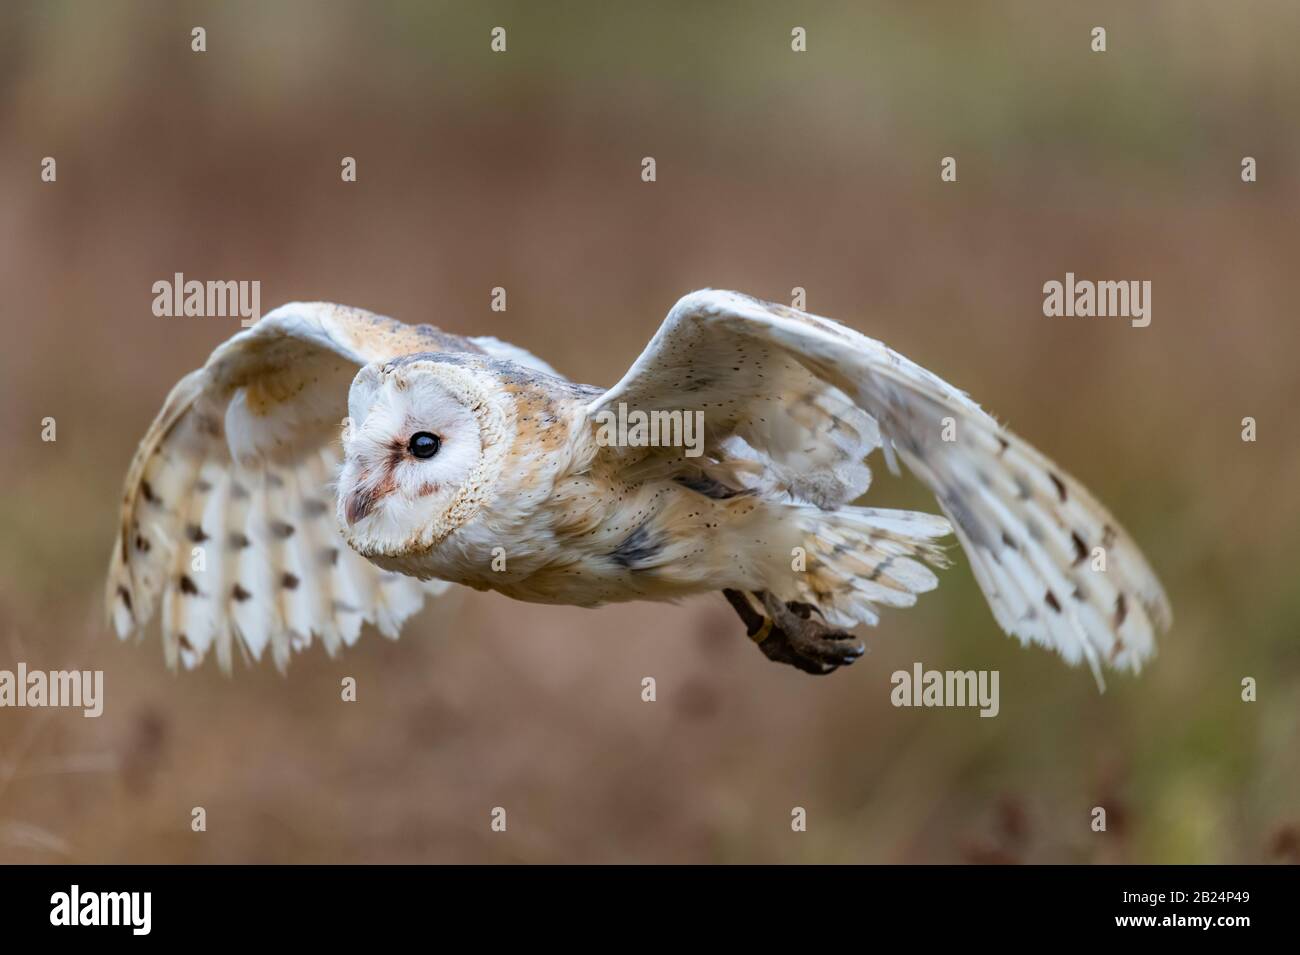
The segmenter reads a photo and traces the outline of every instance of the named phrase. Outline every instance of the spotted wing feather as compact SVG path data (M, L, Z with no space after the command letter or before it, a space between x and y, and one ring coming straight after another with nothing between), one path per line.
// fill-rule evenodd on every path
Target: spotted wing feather
M958 389L880 343L836 322L733 292L706 290L682 298L623 380L587 407L589 415L624 402L631 408L697 408L704 411L715 450L727 455L739 439L740 451L779 462L810 461L811 485L834 486L833 474L855 450L851 444L827 456L824 432L788 426L791 382L805 394L842 395L852 406L856 431L875 435L888 461L901 460L933 493L952 524L999 625L1010 635L1057 650L1071 664L1085 659L1099 678L1102 665L1136 671L1154 652L1156 634L1171 626L1172 614L1161 585L1135 543L1085 488L1026 442L1009 432ZM848 498L829 493L815 503L834 505Z
M334 305L294 303L278 309L217 348L204 367L184 377L173 389L139 447L125 481L119 533L113 551L106 592L109 619L120 637L142 632L157 612L167 663L195 667L211 652L228 671L237 652L257 660L269 653L279 667L317 638L330 653L355 642L367 621L392 638L428 595L448 586L440 581L422 582L383 571L349 549L335 525L334 482L342 456L338 438L352 378L362 364L411 353L445 351L484 352L476 343L426 326L413 327L363 311Z

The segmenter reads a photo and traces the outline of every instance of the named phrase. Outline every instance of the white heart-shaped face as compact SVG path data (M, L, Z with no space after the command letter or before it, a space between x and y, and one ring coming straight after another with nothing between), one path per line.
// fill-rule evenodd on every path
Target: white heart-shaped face
M364 555L407 553L420 542L443 536L458 525L457 505L469 483L477 476L484 452L480 421L455 367L427 362L367 366L357 375L349 392L349 416L343 431L344 460L338 483L338 516L349 544Z

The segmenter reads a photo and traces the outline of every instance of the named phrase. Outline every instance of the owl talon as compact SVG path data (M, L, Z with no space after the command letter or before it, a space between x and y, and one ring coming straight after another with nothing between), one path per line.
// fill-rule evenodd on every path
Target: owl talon
M747 632L769 659L790 665L810 674L824 675L851 664L864 654L866 647L849 632L833 629L813 615L819 613L813 605L797 602L783 603L767 593L755 593L768 615L760 614L742 593L728 590L723 592L746 624Z

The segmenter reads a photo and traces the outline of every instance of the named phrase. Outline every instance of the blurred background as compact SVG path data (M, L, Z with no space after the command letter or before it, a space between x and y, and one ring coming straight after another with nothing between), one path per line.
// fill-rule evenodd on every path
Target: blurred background
M1300 859L1300 525L1296 287L1300 193L1300 6L1288 2L1034 3L86 3L5 3L0 34L0 668L102 668L107 702L98 721L71 710L0 710L0 860L14 862L1282 862ZM181 271L187 278L261 280L263 311L292 299L335 300L465 334L495 334L539 353L572 378L608 386L621 375L681 293L711 285L784 301L803 286L809 307L881 339L963 388L1091 487L1139 540L1170 591L1176 624L1141 677L1112 676L1103 696L1087 671L1001 636L962 558L914 611L887 613L859 664L819 680L764 660L720 597L592 610L534 607L468 591L426 607L395 644L372 631L336 660L315 645L282 675L269 665L168 673L157 638L119 644L102 622L101 593L127 461L170 386L238 328L238 319L153 317L151 284ZM889 675L919 660L928 668L1000 670L1001 714L892 708ZM1081 278L1151 280L1153 320L1044 318L1042 285L1070 270ZM879 474L871 501L934 508L915 483ZM358 679L358 703L340 703L342 677ZM958 182L940 182L941 157L958 159ZM1241 157L1257 158L1259 182L1241 182ZM492 27L506 27L508 53L489 51ZM1091 27L1107 28L1108 52L1090 51ZM340 181L341 157L357 158L358 182ZM1108 807L1108 832L1088 828L1095 805ZM508 312L489 310L492 287L508 289ZM489 831L494 806L508 809L508 832ZM192 27L207 29L207 53L190 52ZM657 678L658 702L641 702L642 677ZM807 29L807 53L790 51L792 27ZM57 183L40 182L44 156L57 158ZM656 157L657 183L640 181L643 156ZM1242 417L1258 420L1258 442L1242 443ZM808 832L791 832L793 806L807 809ZM1258 703L1240 701L1245 676L1258 680ZM194 806L206 808L207 832L190 830ZM40 440L45 416L57 419L57 442Z

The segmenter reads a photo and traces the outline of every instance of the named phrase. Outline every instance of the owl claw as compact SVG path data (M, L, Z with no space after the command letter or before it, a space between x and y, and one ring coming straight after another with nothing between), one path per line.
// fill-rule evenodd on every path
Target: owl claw
M756 593L767 613L766 617L756 611L745 596L736 591L723 591L746 625L749 636L757 642L760 649L771 660L793 666L806 673L824 675L851 664L864 654L866 647L849 632L833 629L815 617L816 608L809 604L796 602L784 603L766 593Z

